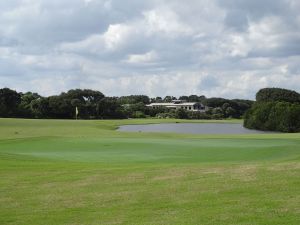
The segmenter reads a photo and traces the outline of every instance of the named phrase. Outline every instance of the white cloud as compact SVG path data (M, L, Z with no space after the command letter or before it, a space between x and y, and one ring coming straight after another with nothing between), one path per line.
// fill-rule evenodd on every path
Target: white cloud
M231 55L234 56L240 56L244 57L248 55L248 54L251 49L251 47L247 41L243 36L236 35L232 35L231 40L232 38L231 51Z
M186 35L192 33L192 29L186 24L180 21L177 14L173 11L167 8L159 8L144 12L143 14L145 18L145 23L147 28L147 32L150 34L162 33L168 35Z
M125 43L131 34L132 34L133 30L132 28L126 25L122 24L113 24L115 25L110 25L107 31L103 34L103 38L105 45L106 48L110 50L114 50L121 46Z
M104 51L116 51L123 47L126 43L129 38L134 32L133 28L124 24L112 24L114 25L109 25L108 29L102 34L94 34L82 40L77 42L63 43L60 47L60 49L68 51L81 52L86 52L96 54L103 54Z
M297 0L260 1L216 0L190 0L188 4L178 0L169 1L165 0L126 1L112 0L54 0L50 1L34 0L11 0L0 2L0 85L16 88L21 91L32 89L43 94L51 94L77 87L98 89L108 95L120 95L144 93L151 95L161 95L204 94L208 96L238 97L253 98L255 93L259 88L267 86L279 86L300 91L299 79L300 75L300 19L299 14L300 6Z
M60 49L63 51L68 51L83 52L87 51L88 52L95 53L99 52L104 49L103 36L104 35L94 34L81 41L75 42L65 43L61 44Z
M132 54L128 55L127 61L126 59L125 62L132 64L144 64L153 63L157 60L159 59L159 58L156 52L152 50L144 54Z

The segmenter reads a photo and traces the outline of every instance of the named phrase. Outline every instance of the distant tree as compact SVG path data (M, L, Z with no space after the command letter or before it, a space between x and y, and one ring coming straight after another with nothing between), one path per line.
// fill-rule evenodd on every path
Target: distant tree
M207 98L206 100L205 98L204 104L208 106L209 107L215 108L218 107L222 107L224 103L226 103L230 101L230 100L222 98Z
M131 104L129 104L123 105L123 108L129 118L130 117L135 118L136 114L136 112L142 112L144 115L147 110L147 108L144 103L140 102L139 103Z
M136 111L130 116L133 118L144 118L147 116L143 113L145 112L140 111Z
M237 113L235 109L229 106L229 107L226 108L225 113L226 117L236 118L237 117Z
M150 98L148 96L144 95L131 95L129 96L123 96L118 98L118 101L121 105L126 104L135 104L139 103L148 104L150 103Z
M256 95L256 99L259 103L260 102L279 101L295 103L297 102L300 103L300 94L294 91L280 88L265 88L260 90L259 90Z
M223 111L227 111L226 110L229 106L230 108L230 104L227 102L223 104L222 107L221 107Z
M37 99L36 99L31 102L31 110L33 114L34 118L51 118L49 104L49 98L45 98L41 97Z
M191 119L211 119L211 115L209 115L209 114L196 111L188 111L188 118Z
M196 95L191 95L188 97L188 101L191 102L199 102L200 101L198 96Z
M212 114L223 114L223 111L221 107L217 107L212 109Z
M150 98L150 103L155 103L156 102L156 98Z
M164 100L160 97L156 97L155 100L156 103L162 103L163 101Z
M39 94L30 92L27 92L23 94L21 92L21 103L19 105L19 113L20 117L27 118L34 118L34 112L32 110L32 103L33 101L38 99L42 97Z
M49 108L49 114L50 118L65 119L69 119L74 117L74 111L75 111L71 104L71 100L67 98L63 98L65 97L62 95L58 96L51 96L48 98Z
M68 99L77 99L84 103L88 102L92 103L96 103L101 100L104 96L101 92L88 89L73 89L71 90L70 90L66 93L62 93L61 96Z
M207 114L216 114L215 110L213 109L219 110L215 108L221 108L222 110L223 111L218 113L223 119L224 115L226 117L231 116L229 117L239 118L243 116L247 110L251 108L253 101L247 100L235 99L231 100L222 98L205 98L202 102L207 106L211 108L212 110ZM230 112L230 116L226 111L229 106L231 108Z
M101 99L97 104L97 118L104 119L119 119L126 118L126 115L123 109L116 99L114 98L104 97L106 98Z
M70 90L66 93L62 93L59 97L65 100L65 101L69 106L69 113L70 118L75 118L75 109L77 106L79 113L79 118L87 119L91 119L96 118L96 114L97 114L96 110L97 104L100 100L104 98L104 96L101 92L88 89L80 90L82 89L72 89L74 90Z
M8 88L2 88L4 89L0 89L0 116L3 117L14 117L19 116L19 107L18 107L21 102L21 94L20 94L15 91Z
M300 103L280 102L276 101L274 102L258 102L254 104L250 110L246 113L244 121L244 126L251 129L266 130L270 131L293 132L300 132Z
M291 104L289 108L288 114L288 116L289 114L287 124L288 122L289 126L288 130L292 132L300 132L300 104Z
M293 91L285 90L268 90L264 89L259 91L258 96L259 101L252 105L251 109L246 112L244 120L244 126L251 129L267 130L271 131L292 132L300 132L300 103L296 102L296 96ZM274 98L277 101L273 101Z
M215 107L217 108L213 108L211 112L211 115L212 119L220 119L225 117L224 113L221 107Z
M166 107L159 106L161 107L156 107L154 108L150 107L146 107L145 110L145 114L150 116L152 117L156 117L157 115L158 114L171 112L169 111L171 110Z
M188 119L188 114L186 110L181 108L180 108L176 110L175 113L175 118L182 119Z
M55 96L43 97L36 93L29 92L25 93L18 93L7 88L2 88L0 92L0 116L5 117L43 118L73 119L77 108L79 112L79 118L84 119L109 118L118 118L142 116L144 115L154 117L159 114L168 117L173 118L177 116L181 113L186 117L183 112L176 113L175 111L165 107L158 107L152 108L145 105L156 102L170 102L177 99L173 96L166 96L163 100L161 97L151 98L145 95L135 95L106 98L101 92L88 89L73 89ZM238 118L242 116L247 109L249 109L252 103L247 100L231 100L219 98L207 98L204 96L191 95L189 96L182 96L178 99L193 102L202 102L210 108L206 114L188 113L187 117L196 118L216 117L234 117ZM222 112L218 111L222 108Z
M205 101L206 97L203 95L202 95L198 97L198 100L201 102Z
M187 96L181 96L180 95L179 100L187 101L188 102L189 101L189 97Z
M172 100L176 100L176 97L172 96L165 96L165 99L164 97L163 102L172 102Z
M195 95L191 95L189 96L180 96L179 98L180 100L184 100L188 102L202 102L207 98L203 95L199 96Z

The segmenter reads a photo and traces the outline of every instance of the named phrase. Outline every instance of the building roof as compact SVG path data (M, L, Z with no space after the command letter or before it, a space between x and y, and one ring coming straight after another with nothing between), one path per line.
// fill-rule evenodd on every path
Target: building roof
M152 103L146 106L193 106L197 104L201 104L202 103L194 102L187 102L177 103L172 102L168 103Z

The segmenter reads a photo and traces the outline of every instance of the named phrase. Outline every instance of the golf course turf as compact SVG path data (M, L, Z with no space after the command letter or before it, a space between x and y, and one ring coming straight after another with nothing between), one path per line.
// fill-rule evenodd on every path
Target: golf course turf
M258 224L287 225L300 225L300 134L280 134L218 135L193 135L189 134L116 132L118 125L169 122L209 122L204 121L164 120L152 119L130 120L102 120L96 121L0 119L0 225L96 225L100 224L157 225L218 225L254 225ZM237 120L215 121L237 123L242 122Z

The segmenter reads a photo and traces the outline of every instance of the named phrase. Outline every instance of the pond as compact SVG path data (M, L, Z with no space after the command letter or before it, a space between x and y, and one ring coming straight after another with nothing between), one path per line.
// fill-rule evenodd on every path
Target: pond
M270 132L260 131L256 130L252 130L244 128L242 124L228 123L162 123L160 124L156 124L134 125L124 125L119 127L118 131L135 132L163 132L174 133L195 134L247 134L272 133Z

